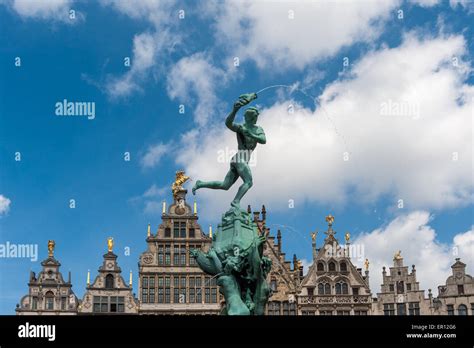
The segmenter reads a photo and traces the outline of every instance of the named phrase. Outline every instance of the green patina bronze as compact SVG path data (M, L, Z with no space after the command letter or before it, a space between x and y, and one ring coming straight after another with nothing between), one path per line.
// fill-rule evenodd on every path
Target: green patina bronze
M226 302L226 308L225 312L229 315L263 315L266 303L270 294L270 289L266 281L266 277L271 268L271 260L263 256L263 245L267 236L260 234L257 224L252 220L251 214L240 208L240 201L252 185L252 175L248 164L252 152L256 147L257 143L265 144L266 138L262 128L256 125L258 114L258 110L252 106L244 112L245 124L235 124L234 119L239 109L258 97L256 93L241 95L226 120L226 126L237 134L238 151L231 160L230 168L224 180L207 182L197 180L192 190L194 195L199 188L206 188L228 190L240 176L243 182L231 204L231 208L223 215L217 231L213 236L212 245L207 254L199 250L192 250L192 253L201 269L205 272L215 277Z

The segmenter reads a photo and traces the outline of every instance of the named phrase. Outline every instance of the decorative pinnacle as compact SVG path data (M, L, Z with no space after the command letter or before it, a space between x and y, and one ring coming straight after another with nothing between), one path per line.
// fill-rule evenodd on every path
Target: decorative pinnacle
M335 219L334 216L333 217L330 213L325 219L329 226L333 226L332 225Z

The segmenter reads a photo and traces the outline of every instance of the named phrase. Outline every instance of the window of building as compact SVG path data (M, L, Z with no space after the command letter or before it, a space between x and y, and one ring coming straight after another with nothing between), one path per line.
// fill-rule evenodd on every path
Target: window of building
M142 288L142 295L141 297L142 303L148 303L148 288Z
M406 315L406 307L405 303L397 303L397 315Z
M45 300L46 298L45 305L45 309L48 310L54 310L54 293L50 291L48 291L45 295Z
M347 283L341 281L335 284L335 291L337 295L344 294L348 294L348 287Z
M464 285L459 285L457 286L458 290L458 294L460 295L464 294Z
M276 292L277 290L277 281L274 279L272 279L270 285L272 291Z
M341 272L346 272L347 270L347 264L345 262L341 262L340 264L340 268Z
M164 263L164 249L163 245L159 245L158 248L158 263L159 265L163 265Z
M331 291L330 284L326 282L323 282L318 284L318 294L321 295L327 295L331 294Z
M100 296L93 296L93 312L100 312L101 307L100 306Z
M397 284L397 293L400 294L404 293L404 282L402 281L398 281Z
M354 316L355 315L367 316L368 312L364 310L355 310L354 312Z
M329 271L336 271L336 265L335 263L331 261L329 264Z
M272 301L268 303L268 315L281 315L280 310L280 302Z
M32 300L32 308L33 310L37 310L38 304L38 299L37 297L33 297ZM474 304L473 305L474 307Z
M467 306L463 304L462 304L458 306L458 315L467 315Z
M346 315L350 315L350 311L346 310L338 310L336 313L337 315L342 316Z
M173 227L173 237L175 238L179 238L179 222L174 222Z
M474 303L471 303L471 314L474 315Z
M420 311L419 302L410 302L408 307L409 309L409 315L420 315Z
M394 284L390 284L389 287L389 291L392 292L394 291Z
M447 314L450 315L454 315L454 306L452 305L447 305Z
M313 311L302 311L302 315L310 316L314 316L315 314L315 312Z
M154 276L150 276L149 279L149 303L155 303L155 278Z
M202 303L202 280L201 276L199 276L195 278L196 286L195 284L196 290L196 303Z
M359 295L359 288L355 287L353 287L352 290L353 295Z
M167 227L165 229L165 238L170 238L171 236L171 228Z
M93 299L93 312L100 313L104 313L109 312L109 297L107 296L94 296ZM118 308L115 306L113 306L113 309L115 310ZM117 301L113 302L116 303L116 302Z
M158 285L157 283L158 291L158 299L157 297L158 303L164 303L164 278L161 276L159 276L158 279Z
M217 290L214 286L212 289L211 287L211 303L217 303Z
M395 307L393 303L387 303L389 304L384 304L384 315L395 315Z
M325 315L329 316L333 314L332 311L328 310L320 310L320 315Z
M171 263L171 249L170 245L166 245L165 248L165 265L170 265Z
M105 278L105 288L108 289L113 289L114 287L114 276L111 274L107 274Z
M314 288L312 287L308 287L307 290L308 296L310 297L314 296ZM323 285L321 284L320 284L321 286Z
M109 312L111 313L124 312L124 297L122 296L111 296L110 299L110 303Z
M65 297L61 297L61 310L65 310L66 308L67 298Z
M176 238L186 238L186 222L184 221L180 221L182 222L174 222L173 227L173 237Z
M407 283L406 285L407 291L411 291L411 283Z
M189 231L189 238L195 238L195 228L190 228Z
M296 303L294 302L290 303L289 304L289 315L291 315L292 316L297 314L296 309Z
M196 260L191 254L191 250L200 248L196 245L189 245L188 254L189 264L190 266L194 266L197 265Z
M318 262L317 267L317 271L324 271L324 263L322 262Z
M283 315L288 316L289 314L289 302L287 301L283 302L282 301L282 305Z
M165 303L170 303L171 301L170 297L171 293L171 289L170 286L171 284L171 280L170 276L166 276L165 279Z
M174 248L173 259L173 264L174 266L178 266L179 264L179 246L175 244Z
M217 286L216 280L215 278L211 279L211 277L207 276L205 278L204 288L205 286L205 303L217 303L217 292L215 293L216 295L215 297L211 297L211 289L217 289L216 284Z

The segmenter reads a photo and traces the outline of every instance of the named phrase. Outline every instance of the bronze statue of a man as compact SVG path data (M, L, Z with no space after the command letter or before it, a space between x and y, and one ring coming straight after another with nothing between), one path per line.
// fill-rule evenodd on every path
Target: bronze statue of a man
M225 123L228 128L237 134L238 152L232 157L231 161L230 168L223 181L213 181L205 182L197 180L192 190L193 194L200 188L205 188L227 190L234 184L240 176L244 182L239 188L237 193L230 206L240 208L240 201L245 194L252 186L252 174L248 163L250 159L252 152L256 147L257 143L266 144L266 139L265 134L262 128L256 124L259 113L258 109L254 107L250 107L245 110L244 117L245 121L242 125L234 123L235 116L241 107L248 104L258 96L254 93L240 95L238 100L234 103L233 109L227 117Z

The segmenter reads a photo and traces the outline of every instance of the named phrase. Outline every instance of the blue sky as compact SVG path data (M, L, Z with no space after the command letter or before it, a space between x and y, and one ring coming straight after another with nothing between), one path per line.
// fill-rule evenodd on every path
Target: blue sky
M276 84L292 85L294 89L278 88L263 91L255 103L262 109L261 119L269 143L258 148L253 188L242 202L258 208L265 203L272 234L280 225L288 260L295 253L308 264L311 260L310 231L325 229L324 217L332 212L339 237L350 230L353 240L363 243L374 274L379 274L398 248L404 250L406 264L416 263L423 289L444 283L455 257L454 246L472 274L474 266L472 160L473 74L473 6L466 2L364 2L321 4L219 3L215 6L185 2L113 2L86 3L64 0L49 4L4 0L0 2L0 242L39 244L39 260L0 258L0 314L12 314L22 295L26 294L29 269L38 272L47 253L47 241L54 238L63 273L72 272L74 292L82 298L88 268L94 274L101 263L108 236L113 236L120 265L126 276L131 268L136 279L138 256L145 248L146 225L150 222L155 231L160 222L161 200L171 201L170 187L176 170L185 169L193 179L221 179L229 164L216 163L216 150L235 145L234 136L223 127L223 120L238 95ZM228 192L200 192L197 196L201 226L215 225L236 190ZM96 118L56 116L54 104L61 100L95 102ZM422 117L410 119L398 114L384 118L375 112L386 100L420 107ZM295 117L279 116L290 104L296 107ZM340 161L345 150L351 155L347 167ZM299 90L318 98L317 106ZM371 285L373 291L379 290L377 275ZM76 209L69 209L69 199L76 199ZM333 16L333 20L322 24L317 20ZM124 66L124 57L131 57L131 66ZM404 208L396 207L399 198L404 198ZM454 166L451 157L455 151L459 157ZM124 152L130 152L131 161L124 161ZM185 114L179 114L179 104L185 105ZM21 66L15 66L15 57L21 57ZM15 152L21 152L21 161L15 161ZM350 60L347 68L342 65L345 56ZM124 247L130 247L131 255L124 255ZM185 10L184 20L179 18L179 10ZM234 57L239 57L239 67L234 67ZM68 18L72 8L77 18Z

